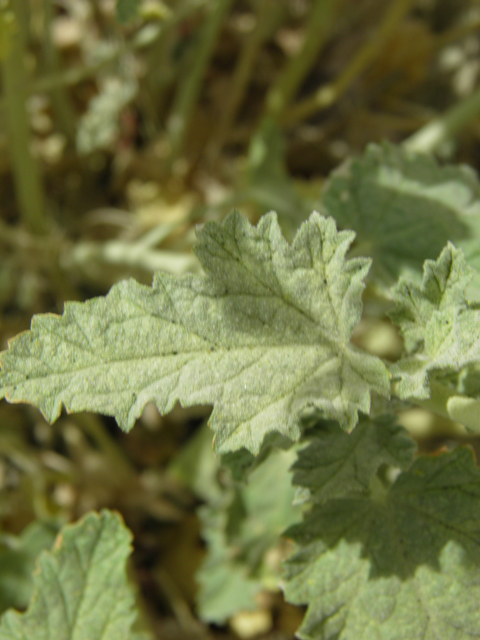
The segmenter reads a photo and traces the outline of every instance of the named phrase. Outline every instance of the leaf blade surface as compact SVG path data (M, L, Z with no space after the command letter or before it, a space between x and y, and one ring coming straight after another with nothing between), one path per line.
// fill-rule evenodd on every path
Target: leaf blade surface
M257 454L266 433L277 430L293 440L299 437L298 417L306 406L316 406L350 431L356 424L358 411L369 412L371 390L388 396L389 374L380 359L359 352L349 343L351 332L361 316L363 280L370 264L367 259L344 260L354 234L337 231L333 220L315 214L300 228L291 247L282 236L274 213L266 215L255 229L238 213L231 214L222 225L209 223L200 231L197 252L207 276L156 274L152 288L129 281L115 285L107 296L82 303L67 303L62 318L47 315L34 317L31 330L18 336L1 356L0 388L9 401L34 403L51 422L59 416L63 404L70 412L88 410L114 416L122 428L130 429L147 403L153 401L162 413L170 411L178 400L184 405L214 404L210 425L216 433L216 449L222 452L244 447Z
M304 640L365 640L374 637L378 640L466 640L480 635L480 611L477 604L480 594L480 473L469 450L460 448L450 454L418 459L408 472L401 474L383 500L365 499L337 499L314 507L305 522L287 531L299 547L287 563L285 595L289 602L310 605L298 636Z

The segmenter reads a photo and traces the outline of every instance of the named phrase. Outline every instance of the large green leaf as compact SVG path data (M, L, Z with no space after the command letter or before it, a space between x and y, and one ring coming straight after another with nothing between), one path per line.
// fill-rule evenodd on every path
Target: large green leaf
M295 526L288 531L300 548L287 563L285 595L289 602L310 605L298 636L306 640L468 640L480 637L480 480L480 473L468 449L459 448L451 454L418 459L410 470L400 475L387 494L380 492L374 497L337 499L315 506L303 524Z
M89 410L115 416L122 429L130 429L148 402L153 401L162 413L170 411L178 400L184 405L215 404L210 423L216 434L216 450L223 452L243 447L257 453L266 434L276 430L295 440L299 435L298 418L306 406L316 406L349 431L355 426L359 410L369 412L371 390L386 395L389 391L389 374L380 359L360 352L348 342L362 311L361 296L370 260L362 258L345 261L345 254L354 236L353 232L337 232L334 221L315 214L300 227L291 247L282 237L275 214L267 214L255 229L241 214L233 213L221 224L209 223L200 231L197 252L207 276L156 274L152 289L129 280L115 285L105 298L97 298L84 303L67 303L62 317L47 315L34 317L31 330L17 337L2 355L1 391L11 402L28 402L37 406L50 421L58 418L63 403L69 411Z
M10 610L3 616L0 627L0 640L128 640L132 637L131 628L136 616L133 609L134 595L128 583L125 568L126 560L131 550L131 535L118 515L105 511L101 514L90 514L77 524L63 529L52 552L44 552L40 557L38 570L34 578L35 589L29 606L25 614Z
M416 445L403 428L395 424L395 419L391 416L387 415L371 419L365 416L361 418L355 430L350 434L341 431L336 423L328 422L321 423L307 434L310 444L299 452L298 459L292 467L294 472L293 483L307 489L309 493L309 498L319 502L336 497L342 497L351 492L364 492L368 490L371 477L383 465L389 465L405 469L412 463Z
M466 264L463 254L449 243L436 262L429 260L425 263L423 280L420 285L407 278L401 278L399 283L392 293L396 304L395 308L390 315L395 323L399 325L405 337L407 355L390 368L398 382L395 392L402 398L428 398L430 394L430 383L433 378L439 378L447 374L460 371L464 368L480 364L480 309L466 301L465 289L472 276L472 269Z
M425 155L413 154L400 147L385 143L381 145L369 145L363 157L349 161L333 174L323 195L323 203L328 213L336 219L340 227L356 230L357 237L356 255L367 255L373 257L372 277L390 285L404 269L421 271L424 260L436 258L449 240L465 250L469 263L475 267L480 266L480 187L476 174L465 166L439 166L435 159ZM476 279L475 288L480 289L480 278Z

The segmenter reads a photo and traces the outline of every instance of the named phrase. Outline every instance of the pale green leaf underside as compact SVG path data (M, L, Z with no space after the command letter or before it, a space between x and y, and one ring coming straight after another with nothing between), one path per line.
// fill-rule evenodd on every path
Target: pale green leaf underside
M131 626L135 618L133 609L134 595L128 583L125 570L126 560L131 550L131 535L118 515L105 511L100 514L90 514L75 525L66 526L61 532L53 551L43 553L40 557L37 572L34 577L35 591L25 614L10 610L3 616L0 626L0 640L128 640L131 636Z
M356 425L358 411L369 412L371 390L388 395L390 377L379 359L359 352L349 343L351 332L361 316L361 295L369 262L365 259L344 260L354 233L337 232L334 221L315 213L301 226L291 247L282 237L275 214L267 214L255 229L244 217L234 211L222 224L208 223L200 233L196 250L207 276L156 274L152 289L129 280L115 285L107 296L82 303L67 303L62 317L47 315L34 317L31 330L18 336L1 356L0 386L8 401L34 403L51 422L59 416L63 403L70 412L88 410L114 416L122 428L130 429L148 402L154 402L162 413L170 411L178 400L184 405L214 404L210 425L216 433L216 448L222 452L243 447L257 453L266 433L276 430L295 440L299 435L298 417L306 406L316 406L349 431Z
M308 490L310 499L320 502L336 497L342 497L349 493L365 493L368 489L371 478L381 465L390 465L404 469L410 467L415 451L415 444L404 428L395 424L395 419L391 416L380 416L373 420L366 416L362 416L354 431L350 435L340 431L336 423L322 423L308 434L309 445L298 453L298 459L292 467L294 472L293 483Z
M403 277L392 293L396 304L395 310L390 314L394 322L400 327L405 338L407 355L391 367L392 375L399 381L394 392L402 398L413 398L424 399L430 396L430 381L432 377L439 378L447 374L480 364L480 310L466 301L465 290L472 275L472 271L466 263L463 254L449 243L436 262L429 260L425 262L423 280L421 285Z
M421 154L413 154L400 147L385 143L381 146L372 144L361 158L351 160L334 173L323 195L323 203L328 213L336 219L340 227L354 230L357 234L355 253L373 257L372 276L388 284L395 281L404 269L421 271L424 259L435 259L449 240L464 250L472 267L480 266L480 185L474 172L466 166L439 166L435 159ZM480 289L480 278L476 277L474 284L475 291Z
M294 537L299 549L287 563L286 599L292 603L310 605L298 636L306 640L469 640L480 637L480 473L469 450L460 448L452 453L433 458L419 458L409 471L400 475L383 503L366 498L334 500L315 507L305 522L290 529L286 534Z

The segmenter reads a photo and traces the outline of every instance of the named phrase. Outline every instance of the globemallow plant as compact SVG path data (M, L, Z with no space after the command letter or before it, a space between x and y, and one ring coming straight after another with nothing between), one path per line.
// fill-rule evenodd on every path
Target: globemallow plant
M151 288L129 280L115 285L106 297L66 304L63 316L36 315L29 330L15 338L1 357L0 391L8 401L34 404L50 422L58 418L64 406L69 412L92 411L115 417L122 430L131 430L146 404L152 401L164 415L179 401L182 406L213 405L209 425L214 434L214 450L231 472L231 492L242 491L247 517L264 518L269 543L239 525L237 533L247 552L235 567L228 559L225 500L203 508L210 553L200 575L200 614L205 620L221 621L236 611L231 601L246 609L258 590L258 570L268 549L277 543L283 525L289 525L283 535L295 545L282 570L281 585L287 602L308 606L297 637L315 640L463 640L480 637L480 473L470 449L461 446L436 456L417 455L414 440L397 421L400 410L413 405L424 407L480 432L480 279L474 268L480 266L480 188L473 172L464 167L439 167L435 161L386 144L369 147L363 157L349 162L332 175L316 211L300 226L291 244L284 239L275 213L267 213L255 227L237 211L220 223L210 221L199 230L196 251L205 275L156 275ZM131 538L117 515L103 511L66 528L52 551L40 556L32 601L25 613L7 611L0 625L0 640L109 639L140 637L130 630L135 617L132 594L123 570ZM404 339L404 354L393 364L367 352L351 340L363 313L394 322ZM270 481L281 469L283 480Z

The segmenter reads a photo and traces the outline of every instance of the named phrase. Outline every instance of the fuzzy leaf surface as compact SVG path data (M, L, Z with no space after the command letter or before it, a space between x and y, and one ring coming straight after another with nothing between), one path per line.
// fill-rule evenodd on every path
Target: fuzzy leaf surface
M362 258L344 260L354 233L337 231L334 221L315 213L301 226L291 246L283 239L275 213L267 214L255 228L236 211L221 224L209 222L200 232L196 251L207 275L203 276L157 274L151 288L129 280L114 286L107 296L82 303L66 303L63 316L44 315L35 317L30 331L20 335L1 356L0 388L9 401L34 403L51 422L59 416L63 404L72 412L88 410L114 416L122 429L130 430L148 402L154 402L162 414L170 411L178 400L183 406L214 404L210 425L216 433L216 451L224 452L244 447L257 454L266 433L277 431L295 441L299 436L298 418L307 406L315 406L350 431L356 424L359 410L369 413L371 391L389 395L389 374L380 359L360 352L348 342L362 311L361 295L370 260Z
M480 474L469 449L459 448L452 453L430 458L419 458L407 472L401 474L385 496L377 498L337 499L314 507L304 522L291 528L286 535L292 536L299 548L287 562L285 595L289 602L309 605L305 619L297 635L304 640L467 640L480 637Z
M44 553L40 556L38 570L34 577L35 589L29 606L24 614L11 610L5 612L0 625L0 640L128 640L131 636L131 627L136 616L133 608L135 596L128 583L125 568L127 558L131 550L131 535L118 515L105 511L100 515L92 513L75 525L66 526L59 535L53 551Z
M396 425L393 416L380 416L374 420L363 415L355 429L350 435L341 431L336 423L324 422L305 435L310 444L301 450L292 468L294 472L293 483L308 490L310 500L321 503L330 498L342 497L348 493L365 493L368 489L371 477L382 464L407 469L412 462L416 447L414 442L403 427Z
M474 171L464 166L439 166L435 159L422 154L413 154L400 147L385 143L381 145L370 144L362 158L349 160L333 174L323 195L323 203L329 215L334 217L341 228L353 229L357 234L355 253L373 257L371 277L387 284L395 282L404 269L421 273L424 260L436 258L449 240L465 251L469 263L475 268L480 267L480 185ZM480 286L480 277L476 276L474 287L478 292Z
M396 307L390 315L393 321L400 327L405 339L407 355L391 367L392 375L399 381L395 392L402 398L428 398L430 394L430 380L480 364L480 310L466 300L465 290L472 276L472 270L467 264L462 252L449 243L436 261L425 261L423 280L418 284L407 278L401 278L399 283L392 292Z

